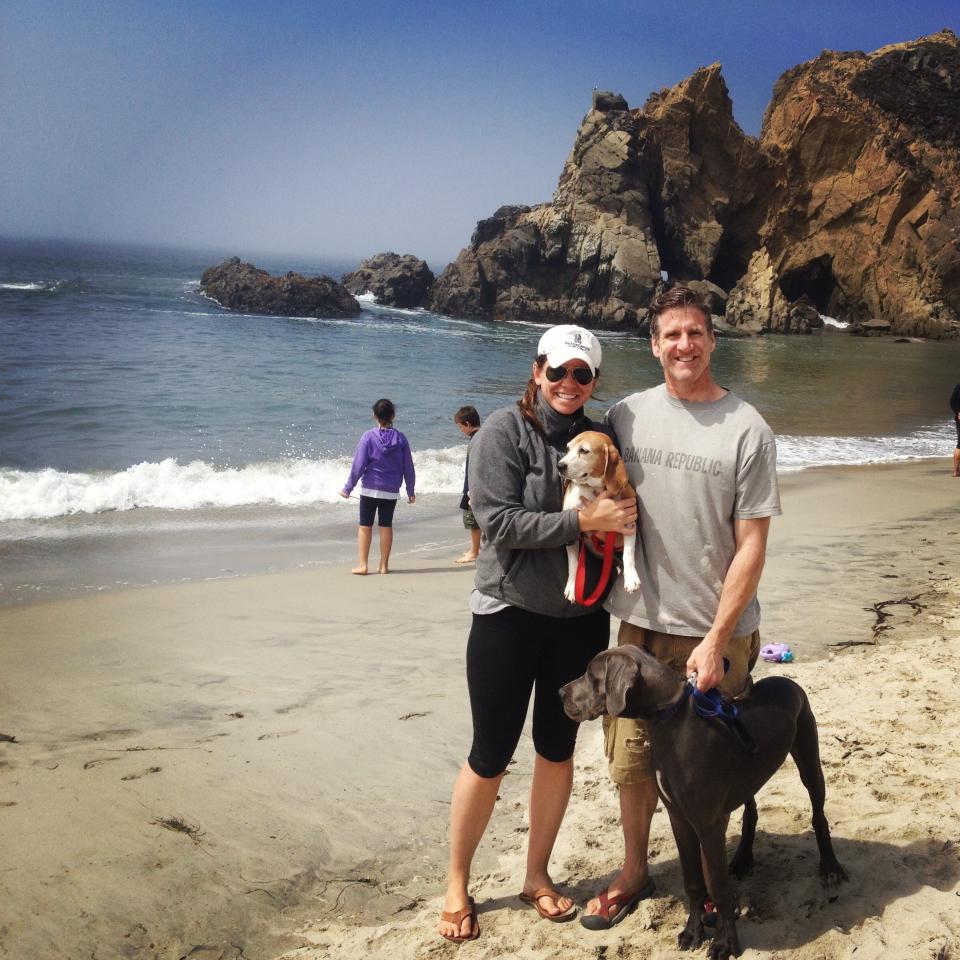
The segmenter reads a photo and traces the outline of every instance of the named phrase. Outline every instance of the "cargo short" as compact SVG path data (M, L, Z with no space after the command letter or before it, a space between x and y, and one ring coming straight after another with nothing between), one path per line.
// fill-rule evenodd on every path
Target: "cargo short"
M463 517L462 516L464 528L468 530L479 529L479 525L471 509L468 508L462 511Z
M605 717L603 721L606 753L611 779L619 785L639 783L651 778L649 745L645 721L620 717ZM685 676L687 658L703 638L665 634L648 630L623 621L618 632L618 645L633 643L644 647L659 660ZM724 655L730 662L730 667L718 688L731 699L739 699L748 695L752 686L750 672L757 662L760 648L759 630L749 635L731 639Z

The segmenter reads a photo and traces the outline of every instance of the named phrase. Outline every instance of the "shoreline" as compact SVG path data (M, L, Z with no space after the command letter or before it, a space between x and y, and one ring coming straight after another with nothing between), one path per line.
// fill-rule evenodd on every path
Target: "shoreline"
M311 507L254 506L183 511L146 509L53 518L45 521L8 521L7 526L18 535L0 538L0 609L171 584L253 577L355 562L356 506L339 502ZM844 496L850 484L882 482L883 514L876 522L895 522L902 507L896 487L911 483L910 477L932 478L951 471L947 457L878 464L828 465L779 472L780 489L797 493L804 518L814 516L819 493L807 498L802 491L816 487L831 496ZM396 559L420 556L442 558L464 538L458 506L459 493L422 493L413 509L404 503L397 519ZM789 510L773 521L769 558L776 562L779 541L788 539L799 543L804 538ZM939 490L932 504L920 504L912 513L932 508L946 510L953 504L952 492Z
M0 955L56 958L124 951L134 958L181 956L202 944L241 944L248 957L320 958L348 951L397 960L444 948L433 934L445 862L450 787L469 744L470 728L463 665L472 570L452 564L464 536L455 512L442 512L452 542L398 552L390 576L351 577L345 562L275 573L106 591L90 596L0 608L0 691L5 703L0 750L0 840L8 865L0 871ZM863 881L874 884L865 916L893 943L867 852L890 864L898 857L957 884L956 855L932 855L915 839L897 854L901 838L925 833L952 851L952 788L938 792L932 778L960 775L949 719L954 693L942 685L960 659L956 582L948 578L960 563L960 535L949 527L960 490L944 461L876 467L826 468L781 477L785 515L774 520L761 594L764 642L787 641L798 656L794 665L759 665L757 674L783 671L807 687L820 721L831 822L841 860L855 844L865 844L855 880L834 907L815 899L815 860L798 781L789 767L773 783L774 817L762 793L758 855L781 865L798 886L768 896L782 882L764 868L749 882L760 915L778 920L762 930L765 946L795 958L832 931L803 926L803 898L812 899L814 914L852 927ZM646 958L651 943L674 943L680 886L666 819L658 813L655 869L662 894L612 933L579 941L579 924L560 930L515 907L532 752L525 733L476 863L483 938L468 949L475 955L622 944ZM597 730L586 728L578 752L575 796L556 851L557 877L583 902L615 868L620 844L615 798L600 760ZM828 643L871 641L875 604L929 590L940 597L915 619L898 606L877 648L830 651ZM743 923L746 957L758 943L753 923ZM895 796L894 783L917 788L918 803ZM899 726L896 712L916 694L922 700ZM892 755L911 763L895 776L883 766ZM848 948L864 932L846 929ZM846 769L850 755L867 766Z

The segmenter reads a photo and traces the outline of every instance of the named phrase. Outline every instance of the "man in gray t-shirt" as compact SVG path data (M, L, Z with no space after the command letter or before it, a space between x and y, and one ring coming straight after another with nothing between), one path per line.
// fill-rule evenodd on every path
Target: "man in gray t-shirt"
M770 517L780 514L774 436L755 408L715 382L709 365L716 340L708 310L694 291L678 285L656 299L650 306L652 351L663 367L665 384L620 400L607 414L639 501L637 560L642 589L630 595L617 583L605 607L621 619L618 643L638 643L683 674L696 673L700 690L716 687L733 697L749 690L750 672L759 651L759 606L755 595L764 563ZM602 894L589 903L581 922L590 929L607 929L638 900L654 892L647 868L647 845L657 794L643 722L621 718L605 718L606 750L612 778L618 783L626 852L623 869Z

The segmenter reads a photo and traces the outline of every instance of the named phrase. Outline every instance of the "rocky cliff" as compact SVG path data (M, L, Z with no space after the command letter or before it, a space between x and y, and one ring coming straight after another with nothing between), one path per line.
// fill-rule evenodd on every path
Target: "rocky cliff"
M397 307L412 308L424 306L435 277L426 262L411 255L401 255L391 252L385 252L363 261L356 270L344 275L342 279L343 286L351 293L357 295L369 292L374 295L378 303Z
M534 207L506 206L478 224L469 244L434 283L429 306L452 315L551 322L575 320L586 325L635 328L665 271L671 279L698 282L735 330L808 332L820 325L820 312L850 321L881 321L897 333L953 337L960 329L960 256L956 208L960 186L960 53L956 36L948 32L866 54L827 53L786 73L778 82L758 141L737 126L719 64L705 67L677 86L652 95L641 109L633 109L617 94L596 92L550 203Z
M763 197L764 217L748 268L731 295L726 318L731 322L790 332L792 305L805 293L821 313L855 322L884 321L896 333L932 337L955 336L960 325L960 52L955 34L945 31L922 40L885 47L871 54L829 52L786 73L778 82L764 120L760 145L776 165L777 180Z
M354 316L361 311L355 298L333 279L325 276L310 278L291 272L276 278L265 271L234 257L204 271L200 283L201 290L226 308L241 311L274 315L328 318Z

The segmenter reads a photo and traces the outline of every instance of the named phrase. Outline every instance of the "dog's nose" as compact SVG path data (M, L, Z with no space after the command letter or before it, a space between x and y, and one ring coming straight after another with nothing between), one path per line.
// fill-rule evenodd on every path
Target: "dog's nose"
M558 469L561 474L565 474L567 470L567 465L561 461L558 464Z

